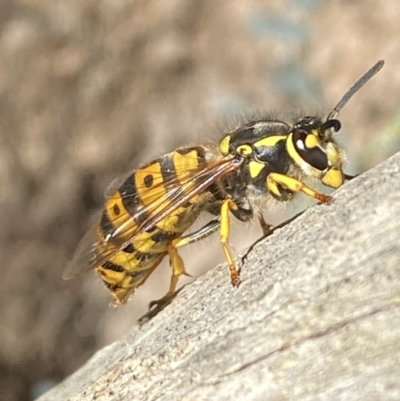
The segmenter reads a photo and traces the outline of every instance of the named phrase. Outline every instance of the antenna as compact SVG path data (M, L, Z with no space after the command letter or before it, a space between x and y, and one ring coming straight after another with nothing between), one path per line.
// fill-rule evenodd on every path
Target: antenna
M380 60L357 80L345 94L338 103L335 107L329 114L326 121L336 118L340 111L347 103L354 94L360 89L375 75L380 71L384 64L384 60Z

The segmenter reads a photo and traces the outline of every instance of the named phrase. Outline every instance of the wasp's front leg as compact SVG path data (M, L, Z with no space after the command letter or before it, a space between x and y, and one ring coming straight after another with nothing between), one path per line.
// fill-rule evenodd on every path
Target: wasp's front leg
M302 192L311 197L315 199L324 203L330 203L333 199L331 196L321 193L309 187L302 182L292 177L279 173L271 172L267 177L266 181L266 185L270 193L276 198L285 200L285 196L287 195L285 189L292 193ZM284 191L281 191L283 187Z
M273 234L276 230L284 227L289 224L296 219L305 212L304 210L299 213L279 224L274 226L267 223L264 218L261 214L258 216L263 233L263 235L254 242L248 249L241 259L241 265L243 265L247 260L248 256L252 251L257 244L269 236Z

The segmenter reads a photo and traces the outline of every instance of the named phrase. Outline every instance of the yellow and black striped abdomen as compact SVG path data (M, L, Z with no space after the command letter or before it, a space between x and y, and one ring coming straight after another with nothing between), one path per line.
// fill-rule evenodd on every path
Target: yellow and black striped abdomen
M97 232L97 241L95 247L95 258L102 261L95 267L103 281L115 297L117 303L125 303L137 287L144 283L148 276L166 255L169 244L175 239L180 237L193 223L200 214L203 196L199 195L190 199L184 205L177 208L173 212L162 214L170 206L184 195L184 184L190 183L191 177L206 166L207 148L200 146L179 148L175 151L160 157L141 167L129 176L108 196ZM144 224L147 228L143 229Z

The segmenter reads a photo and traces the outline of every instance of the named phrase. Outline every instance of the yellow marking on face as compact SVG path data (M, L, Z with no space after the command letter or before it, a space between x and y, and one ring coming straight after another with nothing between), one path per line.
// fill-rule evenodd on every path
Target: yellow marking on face
M249 163L249 167L250 175L252 178L256 178L265 166L265 163L261 163L256 161L252 161Z
M339 169L335 169L331 168L333 169L328 170L326 174L323 176L321 180L323 184L333 188L337 188L343 185L344 180L344 176L342 171Z
M259 146L271 147L275 146L279 141L286 140L287 136L288 135L275 135L267 137L261 139L258 141L254 142L254 147L261 147Z
M135 183L138 195L145 206L149 205L162 197L166 195L166 189L163 183L163 179L161 171L161 166L159 162L156 162L145 167L138 169L135 174ZM152 181L152 185L149 187L146 183L148 184L150 180L147 178L151 175L153 177Z
M313 134L309 134L306 136L305 145L308 149L316 147L320 145L319 137L312 133Z
M293 139L293 134L291 133L288 137L286 143L286 148L288 153L291 158L297 165L301 167L301 166L308 165L300 156L294 146Z
M228 155L229 153L229 149L231 141L231 135L227 135L220 141L219 146L219 148L220 152L224 155Z

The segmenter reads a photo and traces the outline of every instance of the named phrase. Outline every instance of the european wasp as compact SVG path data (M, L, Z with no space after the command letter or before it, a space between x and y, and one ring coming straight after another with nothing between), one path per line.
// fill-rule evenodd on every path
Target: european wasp
M115 180L105 192L106 199L103 211L93 228L84 236L72 260L66 267L63 277L69 279L94 268L114 297L114 305L125 304L138 287L143 284L164 258L168 255L172 271L170 286L165 296L150 304L161 306L169 301L174 295L179 277L187 273L178 249L217 232L228 263L232 286L239 286L240 276L228 245L231 215L245 223L258 214L264 233L271 233L271 228L262 218L257 205L265 203L267 197L286 202L290 200L296 193L301 192L323 203L329 203L332 198L307 186L304 181L309 177L314 177L327 187L338 188L350 177L343 172L344 152L333 137L342 126L337 117L341 109L356 92L383 67L384 61L379 61L352 86L326 118L303 116L289 122L275 118L258 119L240 124L234 129L224 134L218 145L212 144L185 146L150 161L128 175ZM215 216L197 231L184 235L204 210Z

